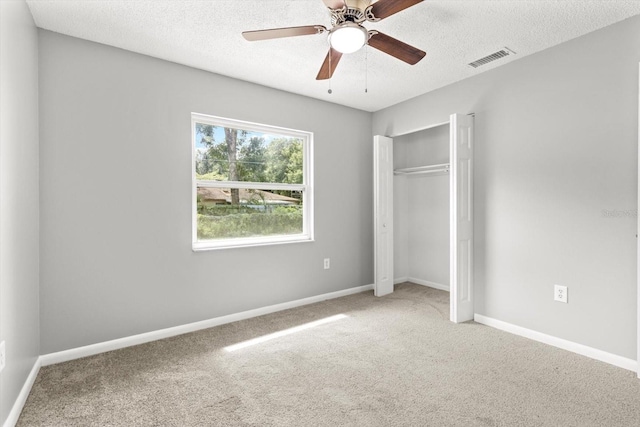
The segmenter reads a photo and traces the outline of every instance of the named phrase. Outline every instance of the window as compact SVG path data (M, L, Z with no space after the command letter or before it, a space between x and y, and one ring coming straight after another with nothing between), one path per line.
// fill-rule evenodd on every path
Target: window
M193 250L203 250L230 247L248 246L313 240L312 203L312 133L286 129L193 113L192 118L193 162Z

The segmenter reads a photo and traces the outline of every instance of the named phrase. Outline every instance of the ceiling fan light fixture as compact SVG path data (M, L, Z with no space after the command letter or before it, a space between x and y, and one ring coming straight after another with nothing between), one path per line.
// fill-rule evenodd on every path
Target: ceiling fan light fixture
M360 25L352 22L345 22L334 27L330 32L328 38L329 43L332 48L337 51L344 54L353 53L362 48L366 43L368 39L368 33L366 29Z

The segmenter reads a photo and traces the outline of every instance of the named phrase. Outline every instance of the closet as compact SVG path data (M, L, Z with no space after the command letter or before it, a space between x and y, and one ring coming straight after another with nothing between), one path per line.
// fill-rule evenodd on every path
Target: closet
M377 297L393 292L394 283L406 281L450 291L450 320L454 322L473 320L473 214L472 156L473 140L473 119L472 115L452 114L448 122L435 124L410 133L388 137L374 136L374 189L375 269L374 292Z

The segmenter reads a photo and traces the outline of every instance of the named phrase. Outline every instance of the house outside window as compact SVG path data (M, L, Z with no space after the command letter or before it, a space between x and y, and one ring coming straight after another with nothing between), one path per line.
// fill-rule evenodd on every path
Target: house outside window
M313 241L312 145L313 133L193 113L192 117L193 235L192 246L195 251L212 249L309 241Z

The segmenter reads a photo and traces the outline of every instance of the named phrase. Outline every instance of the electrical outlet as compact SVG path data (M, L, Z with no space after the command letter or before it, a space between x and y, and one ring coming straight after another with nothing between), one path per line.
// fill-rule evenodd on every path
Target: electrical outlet
M6 350L5 341L1 341L3 342L0 342L0 372L4 369L6 362Z
M564 303L568 303L568 290L567 286L555 285L554 286L554 300L557 301Z
M330 258L325 258L324 261L324 269L330 269Z

